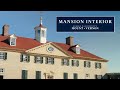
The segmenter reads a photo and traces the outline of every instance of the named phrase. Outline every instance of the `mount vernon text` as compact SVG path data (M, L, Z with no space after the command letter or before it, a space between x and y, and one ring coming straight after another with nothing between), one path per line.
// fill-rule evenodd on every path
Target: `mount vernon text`
M57 17L57 31L60 32L114 32L114 17Z

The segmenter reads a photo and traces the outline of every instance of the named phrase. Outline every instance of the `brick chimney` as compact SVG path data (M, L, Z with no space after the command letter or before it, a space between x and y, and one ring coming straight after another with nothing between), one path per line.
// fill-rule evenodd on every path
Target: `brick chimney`
M4 36L8 36L9 34L8 30L9 32L9 25L7 25L5 24L2 28L2 35Z
M74 45L73 41L74 37L70 36L66 38L66 44L72 46Z

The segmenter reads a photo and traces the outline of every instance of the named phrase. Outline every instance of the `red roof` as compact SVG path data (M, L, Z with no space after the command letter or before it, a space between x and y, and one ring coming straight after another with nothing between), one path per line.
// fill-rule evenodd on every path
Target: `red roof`
M27 50L31 48L33 48L37 46L41 45L39 42L33 39L29 38L19 37L17 36L16 46L10 46L8 40L9 36L1 36L0 34L0 47L2 47L14 49L14 48L19 49L23 49Z
M69 54L75 58L79 58L83 57L97 59L104 59L102 58L97 56L82 49L80 50L80 54L78 54L74 53L71 49L71 46L66 44L60 43L56 43L55 41L55 45L56 44L64 50Z
M10 46L8 40L9 36L4 36L0 35L0 48L3 47L3 48L16 49L24 49L24 51L38 46L43 45L41 43L35 40L30 38L20 37L17 36L16 46ZM98 60L104 60L102 58L97 56L82 49L80 50L80 54L77 54L75 53L71 50L71 46L66 44L62 43L53 42L54 44L58 46L70 55L75 58L83 58L81 57L86 58L90 58Z

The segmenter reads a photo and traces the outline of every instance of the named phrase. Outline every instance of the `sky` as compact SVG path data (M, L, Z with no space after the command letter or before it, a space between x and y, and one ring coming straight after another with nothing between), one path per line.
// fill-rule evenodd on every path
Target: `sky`
M31 38L35 38L35 32L34 27L38 26L40 23L40 19L41 15L43 19L43 24L46 28L47 26L47 41L60 42L65 43L65 38L69 36L73 36L74 38L74 44L80 44L80 47L85 50L103 58L107 60L109 60L108 65L108 72L120 72L120 11L0 11L0 33L2 33L2 26L5 24L11 25L10 26L9 34L15 34L18 36L26 37ZM115 32L57 32L56 29L56 17L58 16L80 16L78 17L91 16L114 16L115 18Z

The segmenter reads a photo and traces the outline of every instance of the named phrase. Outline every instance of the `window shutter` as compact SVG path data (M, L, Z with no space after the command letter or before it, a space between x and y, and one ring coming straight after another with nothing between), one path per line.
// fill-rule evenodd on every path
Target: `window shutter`
M62 59L61 64L62 65L64 65L64 59Z
M23 54L21 54L20 57L20 62L23 62Z
M77 68L79 65L79 61L77 59L76 64Z
M41 65L43 62L43 57L41 57L41 61L40 59Z
M95 79L99 79L97 77L97 73L95 76Z
M90 68L91 66L91 62L88 62L89 66Z
M72 60L72 66L74 66L74 60Z
M36 61L37 57L38 56L34 56L34 63L36 63L37 59Z
M97 68L97 63L95 63L95 68Z
M54 64L54 58L52 58L51 64Z
M41 60L41 65L43 62L43 60Z
M28 54L27 58L27 62L30 62L30 56Z
M99 67L101 70L101 63L99 63Z
M46 64L48 64L48 57L46 57Z
M7 58L7 53L4 53L4 60L8 59Z
M84 67L86 67L86 61L84 61Z

